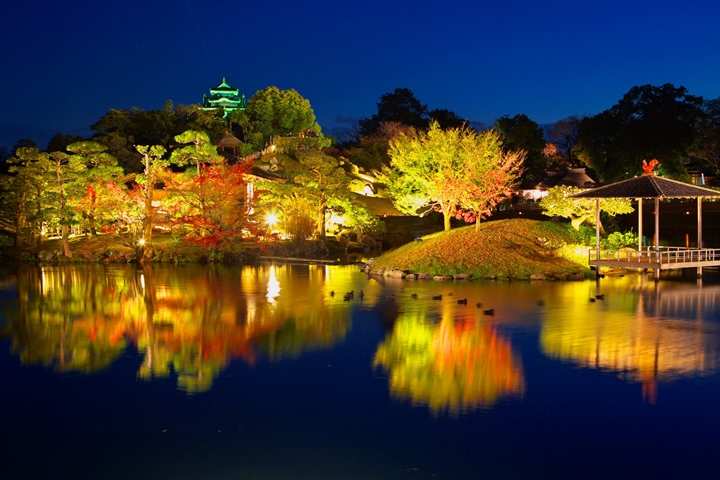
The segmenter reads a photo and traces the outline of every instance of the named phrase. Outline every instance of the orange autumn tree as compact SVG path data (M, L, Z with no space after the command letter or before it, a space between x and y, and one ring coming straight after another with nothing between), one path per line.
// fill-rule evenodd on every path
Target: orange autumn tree
M443 214L445 231L451 230L450 218L462 215L468 221L474 221L488 215L493 206L504 199L512 190L522 171L521 166L526 154L521 151L509 151L504 148L500 134L493 130L478 133L467 127L441 129L437 122L432 122L427 131L408 129L391 140L389 151L391 162L389 167L384 167L378 175L380 181L386 185L398 209L404 213L412 215L422 215L436 210Z
M178 175L167 181L166 185L172 196L170 209L172 219L170 223L184 233L184 239L203 246L210 251L211 259L219 259L226 253L236 253L241 239L256 238L256 228L252 222L252 215L246 201L246 176L250 170L250 162L231 165L224 164L208 165L201 165L199 174Z

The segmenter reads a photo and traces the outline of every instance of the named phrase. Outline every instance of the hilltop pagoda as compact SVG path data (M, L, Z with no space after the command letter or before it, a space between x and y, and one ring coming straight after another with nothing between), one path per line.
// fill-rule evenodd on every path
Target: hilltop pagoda
M203 110L210 110L223 109L225 112L225 117L230 112L238 109L244 111L246 107L246 100L245 95L239 95L239 90L229 85L223 76L222 82L215 87L210 89L210 95L204 94L202 105Z

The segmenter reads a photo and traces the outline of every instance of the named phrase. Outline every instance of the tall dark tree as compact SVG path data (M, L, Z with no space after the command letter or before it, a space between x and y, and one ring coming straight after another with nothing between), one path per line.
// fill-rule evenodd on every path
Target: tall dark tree
M710 173L716 174L720 169L720 98L705 101L703 105L704 114L698 129L699 135L698 141L696 145L692 150L691 154L703 164L701 168L709 168Z
M77 135L68 135L66 136L61 133L58 133L49 141L48 146L46 151L49 153L56 152L67 152L67 146L77 142L83 141L83 138Z
M118 110L112 109L90 128L95 132L93 140L108 147L108 153L112 154L127 173L138 173L142 170L143 159L136 149L135 145L161 145L168 150L176 144L174 137L188 130L206 131L211 139L220 135L226 127L224 121L216 116L216 112L202 110L198 105L174 105L168 100L162 109L145 111L135 108L127 110Z
M36 143L33 139L26 138L18 140L17 144L13 146L12 153L12 155L16 155L19 149L22 148L38 148Z
M660 172L668 177L680 179L687 176L685 164L698 140L699 125L703 116L703 97L690 95L685 87L676 87L670 83L660 86L645 85L632 87L617 104L600 114L582 119L576 146L574 150L579 159L592 168L607 182L617 181L642 173L642 160L657 159L660 163Z
M581 117L574 115L558 121L548 130L547 135L548 139L557 149L557 153L564 161L567 167L574 168L582 167L582 163L577 157L573 151L574 146L577 142Z
M398 122L406 126L411 126L419 128L427 128L430 116L429 118L427 105L422 105L409 88L397 88L391 93L386 93L381 96L380 102L377 103L377 113L368 118L359 120L361 137L375 134L378 130L381 124L387 122Z
M378 171L385 167L390 165L390 157L388 153L389 142L399 134L407 131L410 127L405 126L398 122L391 121L382 123L378 128L375 134L361 137L355 146L347 150L346 154L350 159L353 164L365 171Z
M437 122L442 129L455 128L460 128L469 123L467 119L460 117L454 112L447 109L434 109L428 113L429 118Z
M503 135L505 147L509 150L514 151L519 150L524 151L526 155L523 167L524 170L523 179L532 180L540 180L544 176L547 165L547 160L543 153L545 146L544 131L537 123L524 114L519 114L512 117L504 116L496 120L495 124L495 128Z

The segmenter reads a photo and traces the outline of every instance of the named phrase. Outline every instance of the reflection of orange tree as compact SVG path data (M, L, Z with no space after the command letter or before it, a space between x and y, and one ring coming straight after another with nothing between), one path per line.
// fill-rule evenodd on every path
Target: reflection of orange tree
M455 320L446 314L439 325L428 324L421 315L399 318L391 334L379 347L375 355L374 364L388 370L390 377L390 388L393 395L402 399L408 398L416 405L427 405L435 415L447 410L452 416L464 411L492 406L503 395L522 395L524 388L521 366L513 354L510 343L499 335L493 326L466 319Z
M144 357L138 375L144 379L167 377L173 371L178 374L178 388L190 392L208 391L219 372L234 358L242 358L249 363L254 363L258 346L262 352L273 358L296 356L307 349L327 347L345 336L350 324L347 313L350 305L340 301L329 308L325 303L327 297L316 289L324 280L320 270L311 270L310 282L306 273L293 277L291 269L278 268L276 278L283 290L272 303L264 295L266 270L245 268L241 272L241 290L244 294L238 295L237 269L212 266L185 267L179 275L177 270L150 266L138 267L67 266L21 269L18 279L18 301L16 310L7 314L8 325L3 331L13 339L13 348L25 363L54 364L61 371L71 370L89 372L108 366L125 348L127 338L134 342Z

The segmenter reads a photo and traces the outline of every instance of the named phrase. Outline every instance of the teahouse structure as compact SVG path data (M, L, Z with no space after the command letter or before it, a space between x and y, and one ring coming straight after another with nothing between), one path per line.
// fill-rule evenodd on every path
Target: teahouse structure
M645 169L646 173L641 176L600 187L573 195L577 199L596 199L596 247L589 250L589 265L595 269L598 275L602 266L627 268L650 269L654 270L654 279L659 281L660 269L697 268L698 275L702 275L702 268L708 266L720 266L720 248L702 248L702 199L707 198L720 198L720 192L713 190L657 176L652 171L652 165ZM639 244L637 250L601 250L600 245L600 200L604 198L617 198L636 199L638 203L638 228ZM667 246L661 247L659 241L660 211L660 199L697 199L697 217L698 227L697 248ZM642 227L643 223L642 199L655 199L655 230L653 246L643 247L642 241L643 235Z
M239 149L240 149L244 143L227 130L221 135L221 136L213 140L212 144L217 147L219 153L221 154L225 152L230 153L234 156L238 156Z

